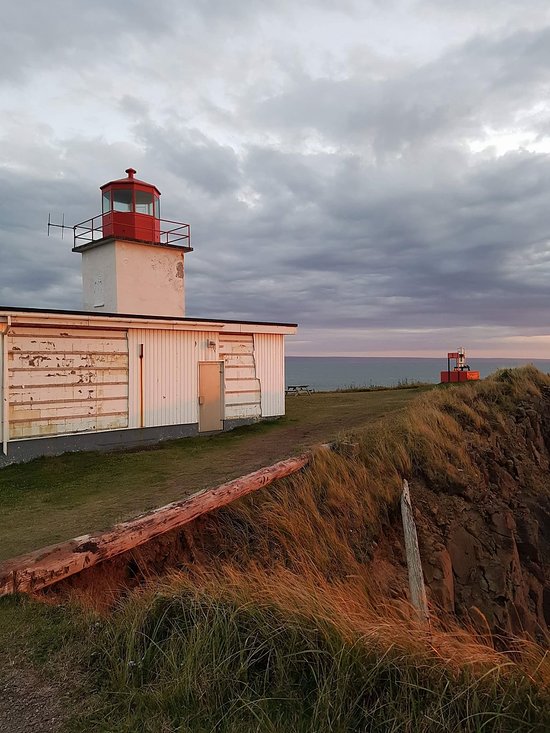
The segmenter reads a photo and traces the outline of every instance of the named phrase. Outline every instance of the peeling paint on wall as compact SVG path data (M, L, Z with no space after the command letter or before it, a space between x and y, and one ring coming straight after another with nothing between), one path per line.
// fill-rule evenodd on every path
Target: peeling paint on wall
M10 424L10 439L15 439L91 431L116 429L128 427L128 345L125 331L100 331L90 330L60 331L54 328L16 327L10 334L8 344L8 370L10 386L9 420Z

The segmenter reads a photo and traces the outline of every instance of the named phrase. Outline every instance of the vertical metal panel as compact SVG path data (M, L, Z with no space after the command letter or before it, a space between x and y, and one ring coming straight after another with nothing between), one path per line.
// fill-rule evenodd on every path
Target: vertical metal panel
M277 334L254 334L254 349L256 365L256 373L259 379L261 387L261 413L263 417L281 416L285 414L285 375L284 352L284 336Z
M60 327L19 326L15 324L8 337L8 367L10 387L9 409L10 439L15 439L124 428L128 426L128 360L126 331L75 329Z
M4 448L4 397L4 391L5 387L4 382L5 378L4 365L4 333L0 330L0 445ZM6 324L0 324L1 326Z
M219 354L225 365L225 419L235 419L261 416L260 395L260 383L257 377L254 352L254 341L252 334L236 334L222 333L219 338Z
M216 332L205 331L201 332L196 332L195 337L198 361L216 361L220 360L218 356L219 348L219 334Z
M206 331L189 331L165 329L133 329L128 330L129 354L129 405L130 427L141 427L140 358L140 344L143 344L143 409L144 427L198 423L198 361L213 361L217 359L217 333Z

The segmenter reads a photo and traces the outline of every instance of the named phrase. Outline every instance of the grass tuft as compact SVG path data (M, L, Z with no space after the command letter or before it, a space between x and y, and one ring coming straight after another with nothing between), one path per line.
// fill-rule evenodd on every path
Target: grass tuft
M133 595L109 620L103 632L99 667L117 716L117 730L170 731L297 731L320 733L339 731L484 731L542 731L550 722L548 696L540 686L540 667L547 662L535 647L517 648L515 662L458 628L426 629L413 620L404 604L376 604L361 582L329 583L321 576L305 578L285 570L268 575L259 569L243 572L228 567L216 575L174 576L160 585ZM537 661L536 675L526 673Z

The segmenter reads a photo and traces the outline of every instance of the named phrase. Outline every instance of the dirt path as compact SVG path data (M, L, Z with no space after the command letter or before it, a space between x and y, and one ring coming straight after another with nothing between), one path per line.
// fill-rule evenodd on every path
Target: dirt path
M20 664L10 670L4 670L0 676L0 730L6 733L56 733L61 727L67 718L69 700L60 687L49 682L42 677L32 668Z
M43 604L36 604L24 598L9 597L0 599L0 732L5 733L56 733L63 729L65 723L76 710L84 710L88 699L83 677L76 662L74 641L66 647L65 642L74 632L67 616L67 610Z

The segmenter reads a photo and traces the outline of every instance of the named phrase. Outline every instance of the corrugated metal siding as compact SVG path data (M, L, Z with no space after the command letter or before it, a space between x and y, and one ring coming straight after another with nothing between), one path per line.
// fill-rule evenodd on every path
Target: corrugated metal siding
M14 439L123 428L128 426L128 345L125 331L59 328L49 328L14 326L8 338L8 374L10 389L10 439Z
M254 341L252 335L222 333L219 337L219 358L224 360L225 388L225 419L234 419L261 416L260 397L260 382L257 377L254 350Z
M4 337L4 333L0 332L0 453L2 449L3 435L4 419L3 421L4 399L4 370L3 365L4 345L3 341Z
M129 399L130 427L144 427L198 423L198 361L215 361L217 357L217 332L138 329L128 329L130 383L129 388ZM141 404L140 369L143 369L143 410ZM143 362L140 367L140 344L143 344Z
M281 416L285 414L285 374L284 351L284 336L276 334L254 334L254 349L256 361L256 370L261 386L261 413L263 417Z
M199 361L216 361L222 358L218 356L219 350L219 334L216 332L195 332L194 336L196 344L196 349L197 365Z

